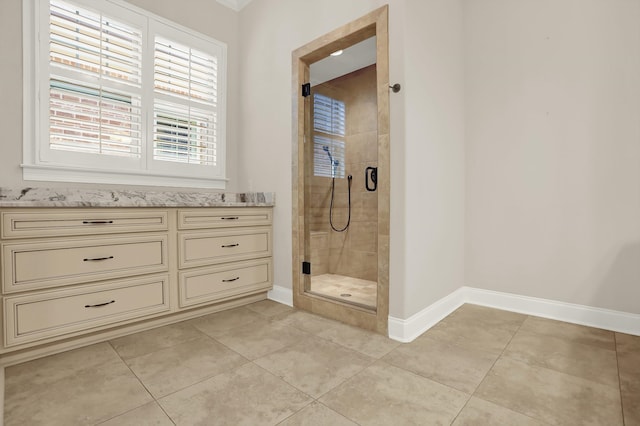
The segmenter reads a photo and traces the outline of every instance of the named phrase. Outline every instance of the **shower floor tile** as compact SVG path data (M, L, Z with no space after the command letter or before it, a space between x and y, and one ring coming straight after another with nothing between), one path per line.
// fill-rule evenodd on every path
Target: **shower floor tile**
M324 274L311 277L311 292L321 295L347 302L374 308L376 307L377 292L377 282L340 275L334 274Z

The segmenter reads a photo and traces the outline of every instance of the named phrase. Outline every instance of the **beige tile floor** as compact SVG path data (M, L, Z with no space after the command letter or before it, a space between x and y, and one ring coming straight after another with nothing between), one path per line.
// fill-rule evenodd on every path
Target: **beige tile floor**
M254 304L6 368L5 425L288 425L338 426L345 425L640 425L640 337L626 335L466 304L410 344L401 344L375 334L268 301Z
M323 274L311 277L311 291L314 293L336 299L344 302L356 304L365 307L375 308L377 299L377 282L346 276L334 274Z

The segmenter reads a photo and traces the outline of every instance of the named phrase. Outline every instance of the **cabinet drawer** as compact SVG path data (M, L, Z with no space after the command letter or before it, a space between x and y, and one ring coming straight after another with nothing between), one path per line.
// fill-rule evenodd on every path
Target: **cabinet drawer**
M121 280L99 285L77 287L67 290L46 291L26 296L12 296L4 298L5 336L5 346L11 346L112 324L122 321L167 311L169 310L168 289L169 277L164 275L128 280Z
M272 286L272 262L270 258L254 261L236 262L216 267L200 268L179 272L179 301L180 307L185 307L213 301L219 301L249 293L269 290Z
M101 234L150 231L166 231L168 227L168 212L163 210L143 209L128 210L92 209L82 210L78 209L62 210L32 210L26 211L8 211L2 212L2 238L20 238Z
M270 226L261 228L237 229L226 229L217 231L199 232L187 232L179 233L179 268L211 265L211 264L271 256L272 234Z
M202 209L187 209L178 211L178 228L182 230L206 228L224 228L240 226L256 226L271 225L272 221L272 208L266 208L204 208Z
M3 291L7 293L70 284L87 282L164 271L168 270L167 261L167 234L150 236L130 236L126 237L35 241L15 243L2 243Z

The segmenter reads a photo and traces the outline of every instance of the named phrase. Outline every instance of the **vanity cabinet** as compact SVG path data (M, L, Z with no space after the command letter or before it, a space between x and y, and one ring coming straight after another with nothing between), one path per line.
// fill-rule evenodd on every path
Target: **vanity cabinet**
M0 208L0 276L2 280L2 344L0 355L55 344L57 350L77 346L74 340L91 334L94 341L184 319L265 298L273 283L272 248L272 209L268 207L200 207L194 208Z
M222 211L191 209L178 211L178 256L179 278L179 304L181 308L233 298L238 294L266 291L272 287L272 213L270 208L255 208Z

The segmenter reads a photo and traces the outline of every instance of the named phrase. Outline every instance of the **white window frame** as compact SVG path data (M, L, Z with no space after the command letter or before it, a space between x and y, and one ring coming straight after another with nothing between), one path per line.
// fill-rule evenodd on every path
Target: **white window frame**
M90 10L99 9L106 14L114 14L125 22L143 26L142 123L143 138L140 159L109 157L102 161L93 161L90 155L64 151L53 152L49 147L49 51L44 46L48 45L49 0L23 0L23 165L23 180L75 182L221 189L226 187L226 91L227 47L224 43L119 0L68 0ZM213 53L218 59L217 94L217 160L215 166L190 165L171 162L153 160L153 52L156 33L200 50Z

